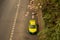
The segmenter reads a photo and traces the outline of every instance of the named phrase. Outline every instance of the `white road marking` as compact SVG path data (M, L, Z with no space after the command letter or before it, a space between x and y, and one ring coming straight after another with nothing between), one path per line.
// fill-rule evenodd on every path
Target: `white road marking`
M32 16L33 15L36 13L32 12Z
M19 1L17 5L17 9L16 13L13 24L10 36L9 40L14 40L12 39L13 37L15 27L18 14L20 4L20 0Z
M42 8L41 4L40 7L41 8Z
M32 19L34 19L34 17L36 16L32 15Z
M29 14L29 12L26 12L25 16L27 17Z

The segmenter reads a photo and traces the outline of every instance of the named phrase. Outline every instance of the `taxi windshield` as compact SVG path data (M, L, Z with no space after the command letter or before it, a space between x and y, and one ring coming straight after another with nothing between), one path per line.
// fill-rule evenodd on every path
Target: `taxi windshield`
M36 26L35 25L31 25L30 28L36 28Z

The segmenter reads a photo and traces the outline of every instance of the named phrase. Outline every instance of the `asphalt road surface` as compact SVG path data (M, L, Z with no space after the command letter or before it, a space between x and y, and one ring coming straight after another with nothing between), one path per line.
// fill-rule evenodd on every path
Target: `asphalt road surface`
M0 40L38 40L38 39L37 35L30 35L27 30L28 26L28 23L31 18L31 13L27 16L25 16L27 10L27 6L29 2L29 0L1 0L0 3Z

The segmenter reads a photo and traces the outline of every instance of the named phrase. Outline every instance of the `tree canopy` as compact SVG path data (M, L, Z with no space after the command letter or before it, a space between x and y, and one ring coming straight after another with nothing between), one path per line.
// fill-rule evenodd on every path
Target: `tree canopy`
M39 35L40 40L60 40L60 0L44 0L46 1L43 0L43 2L42 9L44 22L45 26L43 30L39 32L41 33L37 34ZM42 35L42 36L41 37L41 35Z

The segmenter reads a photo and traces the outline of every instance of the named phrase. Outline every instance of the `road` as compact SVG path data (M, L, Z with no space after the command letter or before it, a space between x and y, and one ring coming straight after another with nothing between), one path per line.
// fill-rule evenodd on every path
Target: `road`
M12 26L16 12L16 7L17 1L15 0L11 1L13 0L2 0L4 1L1 0L2 3L0 5L0 40L9 40L9 37Z
M17 12L17 6L19 2L19 0L3 0L3 1L0 1L1 3L0 3L0 40L38 40L38 38L37 35L31 35L27 32L27 28L28 28L28 23L31 18L31 13L27 17L25 17L25 14L27 10L27 6L29 2L29 0L20 0L20 4L19 4L20 6L19 5L18 12ZM12 28L14 29L13 35L11 33L12 32ZM18 13L17 17L16 17L16 13ZM11 38L11 35L12 35L12 38ZM16 17L16 20L15 17ZM14 28L13 28L14 27ZM10 38L11 38L11 39Z

